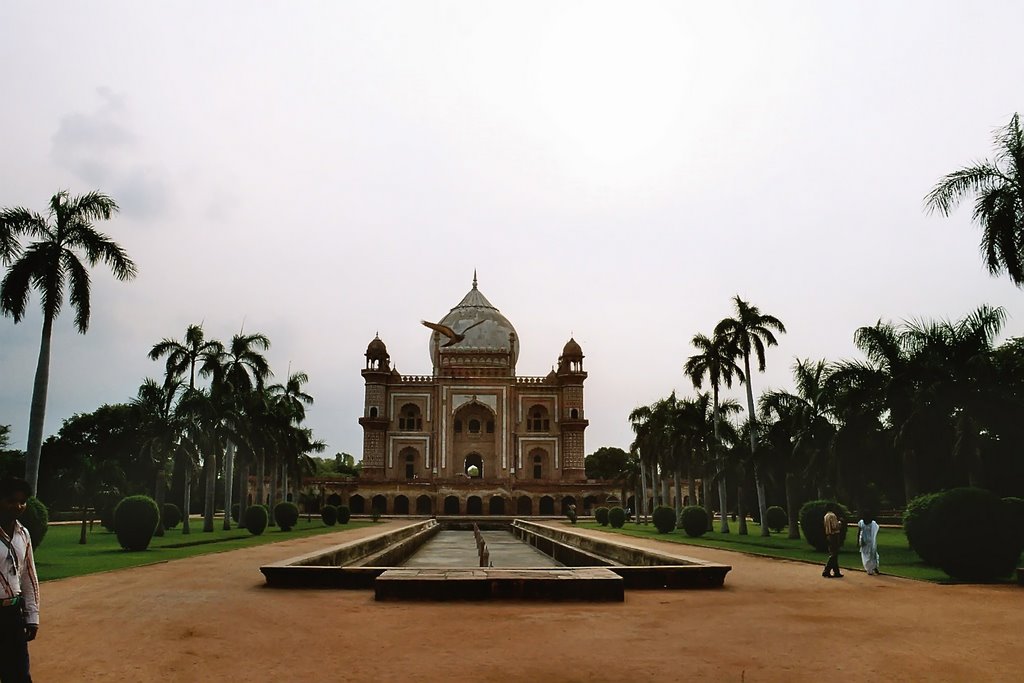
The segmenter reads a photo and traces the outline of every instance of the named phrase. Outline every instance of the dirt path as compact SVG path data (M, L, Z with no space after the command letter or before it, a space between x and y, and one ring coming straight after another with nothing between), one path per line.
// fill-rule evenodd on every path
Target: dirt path
M941 586L850 571L843 580L824 580L814 566L643 539L616 537L626 543L733 565L724 590L627 592L625 604L375 603L371 592L314 590L294 591L266 589L257 566L379 531L400 522L384 522L378 526L42 584L43 628L31 649L34 679L40 683L80 681L447 681L746 681L897 680L1016 681L1024 664L1024 590L1014 587Z

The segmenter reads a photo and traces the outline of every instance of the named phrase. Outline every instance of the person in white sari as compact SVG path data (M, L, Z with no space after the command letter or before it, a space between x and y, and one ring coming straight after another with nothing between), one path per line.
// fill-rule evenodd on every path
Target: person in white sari
M877 539L879 526L875 520L870 516L866 515L864 519L861 519L858 523L858 543L863 565L868 575L879 575L879 556L877 546Z

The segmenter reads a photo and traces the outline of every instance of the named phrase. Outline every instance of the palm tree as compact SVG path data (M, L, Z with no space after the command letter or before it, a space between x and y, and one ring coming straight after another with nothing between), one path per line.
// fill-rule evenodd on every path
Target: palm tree
M182 429L182 425L176 413L175 400L181 387L179 382L159 383L148 377L138 390L137 396L131 403L138 412L142 435L142 444L141 455L148 455L155 467L156 473L155 493L154 497L162 516L163 506L167 489L168 468L172 466L178 451ZM164 536L164 527L161 519L154 535Z
M227 348L221 355L221 366L215 376L214 388L224 393L226 426L228 435L224 466L224 496L225 504L223 528L229 531L231 517L233 473L232 468L241 424L244 419L244 405L249 394L262 392L265 380L272 375L267 359L261 352L269 349L270 341L264 334L239 334L233 336ZM239 494L243 499L247 493L240 489ZM212 491L207 491L208 499L212 499Z
M136 275L136 267L121 246L93 227L93 221L110 219L118 210L117 204L105 194L94 192L72 197L67 191L60 191L51 198L47 217L20 207L0 210L0 240L3 260L13 262L0 287L0 310L5 315L12 315L16 324L24 318L30 293L34 287L39 293L43 315L42 335L31 404L26 462L26 478L34 491L37 486L48 383L53 321L61 311L66 293L75 313L75 326L82 335L87 331L90 318L90 278L85 263L93 267L100 261L105 262L119 281L128 281ZM11 236L24 234L35 240L23 250L11 247Z
M170 383L188 372L189 380L188 388L189 392L195 391L196 370L203 376L212 374L219 358L224 351L222 343L216 340L206 340L202 325L188 325L183 342L166 338L154 345L147 356L152 360L158 360L166 355L166 364L165 383ZM182 534L190 534L189 514L191 507L192 458L190 456L182 468L184 479L183 521ZM189 440L194 444L196 426L195 421L190 421L187 428ZM189 450L180 448L179 453L185 456Z
M1015 112L1008 125L995 131L995 158L979 162L948 174L941 179L925 198L926 209L930 212L938 211L947 217L966 195L975 195L973 220L982 226L981 250L989 272L994 275L1005 272L1016 286L1024 286L1024 133L1021 128L1019 114Z
M783 441L785 449L785 490L789 523L788 538L799 539L798 514L800 502L797 498L796 485L797 469L805 465L810 468L817 468L830 472L836 466L828 464L836 429L833 420L828 389L829 368L824 360L814 361L797 359L793 367L796 392L774 391L763 394L759 402L761 413L777 421L768 431L782 432L783 439L774 439L775 443Z
M711 338L699 333L691 339L691 344L697 349L697 353L689 357L684 367L684 372L698 390L702 389L703 377L707 376L712 388L713 402L714 437L715 441L713 458L717 464L719 499L722 516L720 529L720 533L729 533L727 510L727 490L721 451L720 426L721 421L719 392L722 385L731 388L734 375L743 382L744 374L735 362L736 354L729 347L727 338L716 334Z
M715 328L715 337L723 336L737 357L742 356L744 364L742 380L746 387L748 413L750 446L754 470L755 485L757 492L762 536L769 536L770 532L765 522L767 506L764 484L757 455L757 425L751 381L750 358L752 352L756 357L759 371L765 371L765 348L778 344L773 332L785 333L785 327L779 319L770 315L761 313L758 308L743 300L737 294L733 299L735 306L735 317L722 319Z
M283 447L278 449L279 455L284 455L285 475L289 464L297 465L303 454L308 453L307 446L319 452L324 449L314 445L321 443L312 441L311 433L306 439L299 435L298 430L305 417L305 407L313 404L313 397L304 391L303 387L309 380L307 373L300 372L290 373L285 384L276 384L269 387L268 392L274 411L278 415L279 423L278 435ZM287 476L285 480L283 498L287 500Z

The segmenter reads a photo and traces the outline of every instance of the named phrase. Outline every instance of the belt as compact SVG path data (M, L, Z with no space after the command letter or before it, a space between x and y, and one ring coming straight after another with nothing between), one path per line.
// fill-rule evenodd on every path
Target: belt
M21 603L22 597L20 596L16 596L8 598L0 598L0 607L12 607L17 606Z

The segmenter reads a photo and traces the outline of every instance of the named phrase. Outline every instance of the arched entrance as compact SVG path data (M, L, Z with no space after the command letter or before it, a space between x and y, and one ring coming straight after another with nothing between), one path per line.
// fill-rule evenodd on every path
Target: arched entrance
M470 496L467 500L466 513L469 515L482 515L482 501L480 497L476 496Z
M349 497L349 506L351 514L365 514L365 502L363 496L356 494Z
M431 497L427 495L421 495L417 498L416 505L416 513L420 515L429 515L433 513L433 502Z
M554 500L549 496L544 495L540 500L539 505L539 515L554 515Z
M444 500L444 514L449 515L456 515L460 514L460 502L457 496L447 496Z
M394 514L399 515L409 515L409 499L404 495L397 495L394 500Z
M489 514L494 515L505 515L505 501L503 497L497 496L493 496L489 502Z
M371 513L374 512L381 514L387 514L387 499L384 495L378 494L372 498L371 509Z
M326 504L331 505L336 507L340 505L342 501L341 496L335 493L330 495L326 500Z
M533 514L533 509L532 500L529 496L523 495L517 499L517 510L516 514L529 516Z
M565 515L568 513L570 505L575 505L576 501L574 497L570 496L565 496L567 497L563 497L561 504L561 514Z
M465 458L464 471L467 477L474 478L483 478L484 473L482 457L477 453L471 453ZM470 467L476 467L475 474L471 473Z

